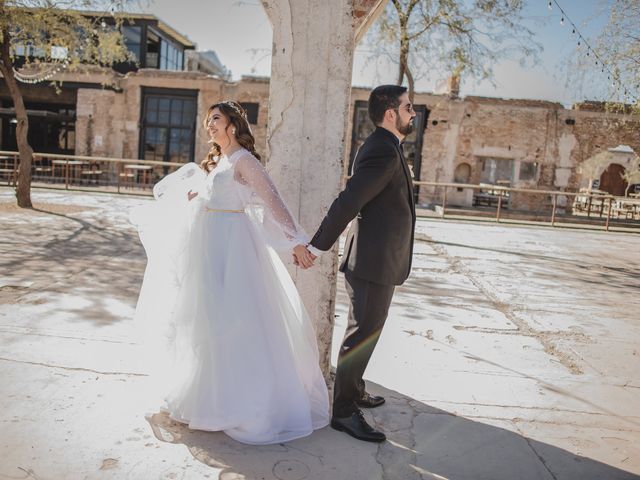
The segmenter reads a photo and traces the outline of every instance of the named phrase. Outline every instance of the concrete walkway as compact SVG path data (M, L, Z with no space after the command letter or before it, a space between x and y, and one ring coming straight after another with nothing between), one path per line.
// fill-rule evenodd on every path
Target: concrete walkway
M127 219L127 209L147 199L108 195L34 190L35 212L12 208L12 190L0 189L0 479L220 479L303 480L447 479L490 480L640 479L640 239L639 235L428 220L419 220L413 275L397 292L386 327L367 374L370 392L387 396L387 405L366 413L369 419L387 432L390 440L380 445L359 442L329 428L288 444L259 447L242 445L220 433L192 432L155 411L142 351L131 319L145 263L144 253ZM341 339L346 319L346 299L340 279L335 338Z

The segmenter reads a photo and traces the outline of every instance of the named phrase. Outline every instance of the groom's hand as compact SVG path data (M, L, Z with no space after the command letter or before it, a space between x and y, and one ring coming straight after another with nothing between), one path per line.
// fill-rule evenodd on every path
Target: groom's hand
M316 256L309 252L307 248L303 245L296 245L293 250L294 264L304 269L312 267L316 258Z

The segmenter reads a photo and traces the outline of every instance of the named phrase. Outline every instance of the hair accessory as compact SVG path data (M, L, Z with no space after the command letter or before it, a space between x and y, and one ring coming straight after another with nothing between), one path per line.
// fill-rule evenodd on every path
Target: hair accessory
M228 101L226 101L220 102L233 109L237 114L246 119L246 112L243 112L235 102L226 100Z

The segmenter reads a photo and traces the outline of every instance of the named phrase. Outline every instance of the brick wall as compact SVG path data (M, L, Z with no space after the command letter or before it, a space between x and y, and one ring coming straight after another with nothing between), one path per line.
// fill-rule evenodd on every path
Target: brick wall
M513 170L512 186L535 189L575 191L587 185L588 179L579 173L578 166L596 154L621 144L631 146L636 152L640 152L640 118L627 116L605 111L602 107L591 103L578 105L569 110L554 102L475 97L457 98L453 96L417 93L414 100L415 105L425 105L429 112L424 132L420 178L424 181L439 182L453 182L456 168L465 163L470 167L469 183L480 183L483 177L482 164L484 159L512 160ZM196 140L194 160L199 161L209 151L208 136L201 123L210 104L226 99L259 104L257 124L251 126L256 140L257 151L266 157L269 78L245 77L237 82L229 82L197 72L169 72L142 69L122 77L93 70L83 74L65 74L64 81L93 82L93 88L77 89L77 100L67 89L58 97L50 86L25 87L26 100L56 103L75 99L77 112L76 135L76 153L131 158L138 158L141 91L143 87L193 90L197 92L197 110ZM346 135L345 166L350 155L354 103L358 100L367 100L370 92L367 88L353 87ZM545 196L516 196L512 197L512 207L534 210L549 199ZM422 186L418 202L426 204L439 201L442 190ZM112 85L109 89L94 88L102 80ZM523 179L525 170L530 174L532 164L536 164L534 176ZM459 201L469 203L469 195L461 195ZM0 84L0 95L6 95Z

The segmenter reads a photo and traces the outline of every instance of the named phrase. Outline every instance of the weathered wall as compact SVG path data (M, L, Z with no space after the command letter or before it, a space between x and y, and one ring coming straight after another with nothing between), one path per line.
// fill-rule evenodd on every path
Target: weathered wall
M513 159L513 187L552 190L574 191L586 185L587 179L582 178L577 171L577 165L597 153L622 144L630 145L637 151L640 146L640 118L630 119L614 113L586 111L567 109L556 103L540 101L510 100L470 97L463 99L417 95L415 104L423 103L432 110L425 133L421 180L438 182L453 182L455 168L464 162L471 167L470 183L481 183L482 158ZM545 195L514 196L510 199L512 208L535 210L548 200ZM420 198L421 203L439 202L441 192L431 188L422 188ZM520 179L520 173L524 162L534 162L538 165L532 179Z
M512 159L514 169L512 186L526 188L575 191L588 185L588 178L580 174L578 166L598 153L621 144L631 146L636 152L640 152L640 120L608 112L592 104L580 104L569 110L554 102L473 97L459 98L417 92L414 104L426 106L430 111L424 134L422 153L421 180L435 182L453 182L456 169L461 164L470 165L469 183L481 183L481 164L483 157ZM252 126L258 152L267 157L267 129L270 84L268 78L246 77L237 82L228 82L197 72L166 72L154 70L141 70L123 77L92 68L83 73L65 74L60 78L66 81L92 83L91 88L63 89L59 95L49 86L24 86L25 100L33 102L76 103L77 114L76 133L76 153L131 158L138 158L141 90L145 87L194 90L198 92L195 160L203 159L209 149L208 138L201 122L208 107L217 101L228 99L259 104L258 123ZM349 159L354 105L357 100L367 100L370 89L354 87L351 92L348 115L330 129L345 130L346 147L342 156L344 166ZM511 207L534 210L549 202L547 196L512 195ZM426 204L440 202L442 190L423 186L420 190L419 202ZM529 180L518 179L524 162L537 162L535 176ZM448 189L448 203L470 204L471 196ZM7 87L0 82L0 98L8 99ZM310 118L303 121L313 129L322 128ZM96 88L103 81L113 86L106 89Z
M223 89L222 99L234 100L241 103L246 102L259 104L257 124L251 125L251 129L256 141L256 149L261 156L266 156L267 152L267 133L268 113L269 91L269 81L268 77L248 77L242 77L242 81L231 83L225 83Z
M345 132L350 104L353 52L357 40L384 4L384 0L328 0L321 2L310 0L261 0L273 28L272 68L269 97L269 110L267 142L269 153L269 170L290 209L310 235L314 233L333 200L340 191L342 167L345 150ZM330 252L321 256L313 270L304 273L288 265L316 329L321 363L324 373L328 377L334 313L337 265L337 244Z

